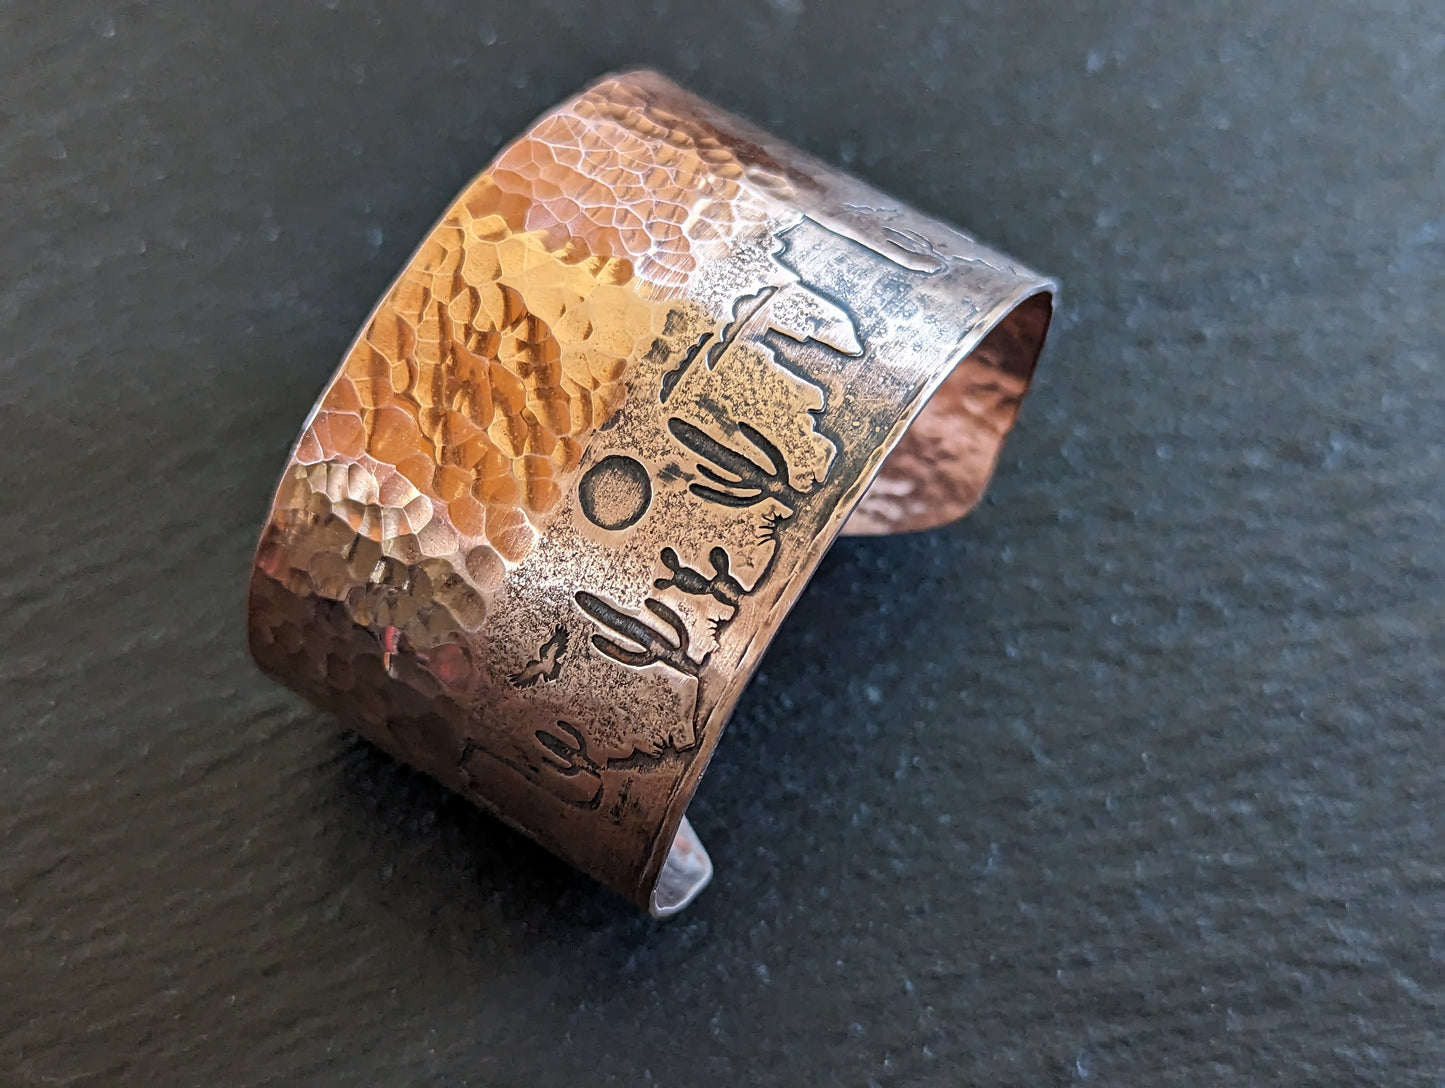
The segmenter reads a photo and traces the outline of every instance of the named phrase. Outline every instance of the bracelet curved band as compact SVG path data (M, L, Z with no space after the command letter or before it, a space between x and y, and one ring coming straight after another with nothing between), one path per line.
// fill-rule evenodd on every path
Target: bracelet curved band
M732 708L777 628L835 535L924 529L960 517L978 500L1028 385L1052 314L1052 282L753 128L647 71L611 75L542 117L456 198L369 317L292 450L259 544L250 586L249 639L263 670L332 711L382 748L457 790L659 917L681 910L707 882L713 867L683 815Z

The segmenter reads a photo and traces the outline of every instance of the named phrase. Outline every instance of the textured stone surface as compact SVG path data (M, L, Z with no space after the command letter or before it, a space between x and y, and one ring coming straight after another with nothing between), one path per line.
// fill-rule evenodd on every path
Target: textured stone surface
M1441 451L1445 19L1434 4L1223 3L1185 17L1158 5L951 4L587 5L274 4L210 10L97 3L3 5L0 171L0 691L0 1083L468 1084L1437 1083L1445 1072L1445 821L1439 801L1445 494ZM253 538L294 430L371 305L451 195L528 119L603 69L647 62L810 150L1060 276L1066 291L1050 347L986 504L963 524L912 538L840 542L772 649L691 809L720 877L690 914L661 927L436 786L353 740L255 672L244 653L243 594Z

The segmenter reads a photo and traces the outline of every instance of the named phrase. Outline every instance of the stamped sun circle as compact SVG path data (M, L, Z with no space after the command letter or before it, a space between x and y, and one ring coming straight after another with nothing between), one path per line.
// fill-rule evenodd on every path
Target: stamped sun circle
M647 511L652 499L651 480L645 467L636 459L623 455L610 455L599 461L585 473L580 482L578 491L579 505L589 521L603 529L614 531L628 528L637 523Z

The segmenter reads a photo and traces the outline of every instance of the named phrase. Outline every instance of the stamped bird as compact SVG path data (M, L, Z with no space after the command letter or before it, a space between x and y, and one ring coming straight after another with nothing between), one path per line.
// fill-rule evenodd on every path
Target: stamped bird
M568 646L568 632L564 626L559 625L550 639L539 648L538 657L530 661L518 673L512 674L509 678L512 685L518 688L529 687L544 681L554 681L558 678Z

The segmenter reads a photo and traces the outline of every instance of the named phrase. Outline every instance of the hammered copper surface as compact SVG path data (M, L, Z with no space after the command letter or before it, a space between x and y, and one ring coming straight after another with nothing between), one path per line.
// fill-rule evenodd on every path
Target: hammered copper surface
M706 858L682 815L734 701L783 615L851 511L850 532L923 528L960 516L979 498L1027 385L1050 317L1049 282L727 116L645 71L608 78L541 119L456 199L370 317L298 440L261 539L251 586L250 644L258 663L398 756L474 799L641 904L662 913L682 905L706 880ZM676 873L653 895L676 835Z

